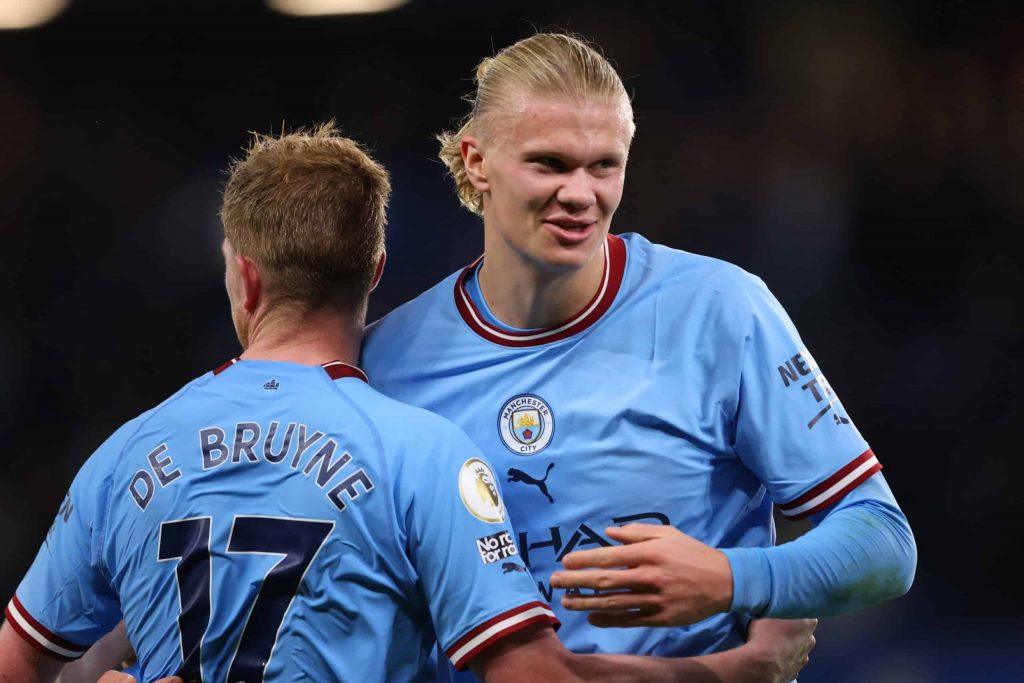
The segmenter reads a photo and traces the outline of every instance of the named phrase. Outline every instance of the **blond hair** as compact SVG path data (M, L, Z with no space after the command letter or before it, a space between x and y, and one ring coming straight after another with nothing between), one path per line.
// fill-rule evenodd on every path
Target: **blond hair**
M268 272L268 294L312 310L328 304L344 308L362 308L384 247L386 209L391 188L387 171L352 140L344 137L331 121L307 130L301 130L275 137L256 134L244 157L231 164L220 213L226 237L236 252L254 260Z
M538 33L501 50L495 56L483 59L475 70L476 92L465 98L471 103L471 111L456 131L446 131L436 136L441 145L439 153L455 183L456 191L462 205L478 215L483 213L482 196L469 181L461 154L461 141L465 135L483 135L485 118L504 110L510 95L517 92L548 96L559 96L581 101L593 98L622 102L628 111L631 138L634 130L630 102L623 83L614 68L597 49L580 37L564 33Z

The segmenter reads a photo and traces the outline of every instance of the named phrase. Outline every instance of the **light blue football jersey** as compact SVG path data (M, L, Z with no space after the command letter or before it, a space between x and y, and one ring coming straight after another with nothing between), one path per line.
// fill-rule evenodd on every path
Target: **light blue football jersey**
M548 580L568 552L611 545L604 528L634 522L672 525L713 547L767 546L774 542L772 502L794 519L824 510L881 468L778 303L759 279L728 263L655 245L634 233L606 240L603 284L591 302L573 318L547 329L518 331L500 325L471 291L477 263L455 274L371 326L364 342L363 362L382 393L447 416L466 431L499 471L522 557L563 624L559 636L573 651L662 655L690 655L730 648L744 642L746 616L721 613L687 628L598 629L587 624L586 614L563 610Z
M495 475L465 434L445 419L387 398L370 387L359 369L337 362L321 366L249 360L230 363L191 382L164 403L123 426L83 465L34 563L7 608L10 624L36 648L59 659L74 659L123 618L141 664L142 682L179 672L207 683L271 681L415 681L434 677L427 660L436 638L456 666L463 668L474 654L526 623L556 623L517 553Z

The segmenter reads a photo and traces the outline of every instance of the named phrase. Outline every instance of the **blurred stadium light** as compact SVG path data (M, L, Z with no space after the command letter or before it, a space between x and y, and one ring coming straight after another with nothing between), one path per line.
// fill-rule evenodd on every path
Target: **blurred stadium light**
M267 4L270 9L284 14L296 16L314 16L371 13L388 11L407 4L408 0L267 0Z
M69 4L69 0L0 0L0 29L21 29L35 27L46 23L57 17Z

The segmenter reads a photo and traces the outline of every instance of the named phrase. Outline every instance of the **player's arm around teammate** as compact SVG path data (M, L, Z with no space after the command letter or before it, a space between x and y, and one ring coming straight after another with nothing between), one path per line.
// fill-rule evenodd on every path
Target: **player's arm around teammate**
M520 683L524 680L567 681L620 681L624 683L643 681L678 681L686 683L790 683L807 663L810 650L814 647L813 631L817 620L765 620L752 626L752 631L759 630L765 635L753 634L748 644L727 652L688 658L624 655L574 654L565 649L551 629L527 629L504 640L471 663L470 667L477 676L488 683Z

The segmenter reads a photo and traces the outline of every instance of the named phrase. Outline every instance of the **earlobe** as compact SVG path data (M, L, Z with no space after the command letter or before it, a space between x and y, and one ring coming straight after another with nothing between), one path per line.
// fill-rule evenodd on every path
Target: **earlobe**
M465 135L462 140L460 148L464 165L468 179L477 191L485 193L488 189L488 184L484 158L479 141L471 135Z

